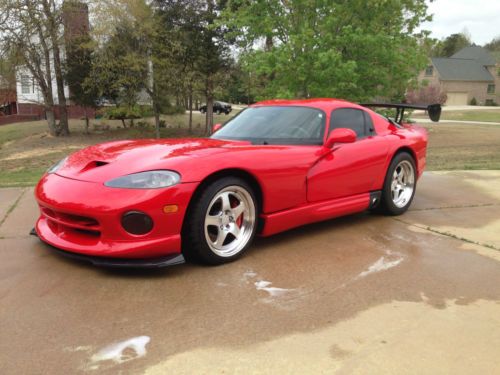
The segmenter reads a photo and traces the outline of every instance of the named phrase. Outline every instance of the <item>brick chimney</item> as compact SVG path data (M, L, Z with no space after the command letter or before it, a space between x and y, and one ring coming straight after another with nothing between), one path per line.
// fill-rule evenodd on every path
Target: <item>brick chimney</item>
M63 12L62 17L64 29L64 36L66 43L76 37L88 34L90 28L88 6L86 3L76 0L66 0L63 4Z

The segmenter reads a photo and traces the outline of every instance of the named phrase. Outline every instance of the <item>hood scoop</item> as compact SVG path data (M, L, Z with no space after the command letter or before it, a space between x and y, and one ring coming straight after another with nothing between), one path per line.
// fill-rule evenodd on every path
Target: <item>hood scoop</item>
M101 161L91 161L80 170L80 173L103 166L109 164L109 162Z

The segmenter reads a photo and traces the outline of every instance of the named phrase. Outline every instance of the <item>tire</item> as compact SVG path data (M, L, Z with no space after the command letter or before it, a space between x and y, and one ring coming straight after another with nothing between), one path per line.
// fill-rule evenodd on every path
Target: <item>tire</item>
M382 213L393 216L400 215L407 211L411 204L416 190L416 185L417 179L415 162L412 156L406 152L399 152L392 160L387 172L384 183L379 209Z
M220 115L221 114L221 110L219 109L217 109L216 112L217 115Z
M205 109L201 108L203 109L200 109L200 113L203 114L206 112Z
M250 245L256 233L259 212L255 194L250 186L244 180L234 177L225 177L211 183L195 196L187 214L182 233L183 247L183 252L187 259L211 265L216 265L234 261L244 253Z

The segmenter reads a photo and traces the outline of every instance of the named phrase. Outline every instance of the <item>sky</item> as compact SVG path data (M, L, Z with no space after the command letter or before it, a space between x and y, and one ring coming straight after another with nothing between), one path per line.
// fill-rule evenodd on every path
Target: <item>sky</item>
M427 30L431 30L431 36L435 38L441 39L455 33L461 33L466 27L474 44L483 45L489 42L495 37L500 36L500 0L436 0L429 4L428 13L434 14L433 21L423 24L421 28Z

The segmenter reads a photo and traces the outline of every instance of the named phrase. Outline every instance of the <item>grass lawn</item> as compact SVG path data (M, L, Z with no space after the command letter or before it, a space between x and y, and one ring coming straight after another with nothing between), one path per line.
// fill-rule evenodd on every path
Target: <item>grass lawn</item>
M30 186L35 184L47 168L68 154L89 145L114 140L154 137L153 119L149 119L151 126L128 128L124 129L119 121L93 121L92 123L105 123L110 125L110 130L102 131L92 129L88 135L83 132L83 121L75 120L70 122L71 137L56 138L48 135L46 122L41 121L0 126L0 186ZM429 131L428 170L477 169L500 169L500 126L491 125L447 124L424 124ZM188 115L163 116L168 128L161 129L162 137L180 137L189 136L187 128ZM193 121L194 127L192 136L202 136L204 128L204 116L194 111ZM229 116L215 116L214 122L224 122L237 112L233 111Z
M500 169L500 126L492 125L478 125L458 123L440 123L432 124L419 125L425 127L429 133L429 141L427 157L427 170L453 170L476 169Z
M71 137L53 137L48 134L46 121L19 123L0 126L0 187L25 186L35 185L44 171L56 162L72 152L93 144L115 140L145 138L155 138L154 119L147 119L149 126L136 126L132 128L123 128L121 122L107 120L91 121L90 134L84 134L84 122L80 120L70 120L70 127ZM202 137L204 132L205 117L198 112L193 112L193 135L188 133L188 114L161 116L167 127L160 130L162 138L175 137ZM214 115L214 122L225 122L239 111L234 111L229 115ZM101 125L105 124L110 126L109 130L95 130L93 124Z
M441 119L446 120L470 121L491 122L500 122L500 108L491 108L493 109L477 110L468 110L446 111L442 111ZM416 113L413 117L416 119L421 118L427 118L427 115L420 113Z

